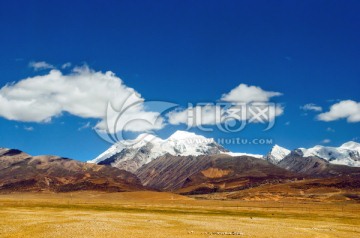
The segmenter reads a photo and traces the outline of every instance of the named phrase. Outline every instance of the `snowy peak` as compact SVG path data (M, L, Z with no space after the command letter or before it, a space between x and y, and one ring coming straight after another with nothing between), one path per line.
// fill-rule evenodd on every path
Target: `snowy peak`
M352 141L345 143L339 147L335 147L325 146L318 145L308 149L302 148L298 149L303 153L303 157L309 157L313 156L318 157L324 159L330 163L335 164L345 165L355 167L360 167L360 144Z
M345 165L353 167L360 167L360 144L356 142L350 141L345 143L339 147L334 147L319 145L317 145L311 148L298 148L292 152L304 157L316 157L324 159L330 163L335 164ZM263 157L266 160L274 164L278 164L281 161L287 156L290 155L291 151L277 145L275 145L268 154Z
M207 139L206 137L199 135L196 134L191 132L183 131L178 130L170 136L167 140L178 140L195 139Z
M290 150L287 149L276 144L272 147L272 148L270 152L273 154L279 155L283 155L286 154L285 156L290 153Z
M207 154L218 154L222 151L227 151L223 147L216 143L215 143L214 139L205 137L194 133L183 131L177 131L169 137L166 141L167 147L171 149L167 152L172 155L191 156L189 155L195 156Z
M354 142L355 141L350 141L348 142L347 142L341 145L340 148L344 149L355 150L359 152L360 154L360 143Z
M139 168L157 158L166 154L185 156L191 156L219 154L226 151L223 147L215 142L214 139L209 138L189 132L183 131L177 131L168 138L164 140L153 135L145 134L141 134L135 139L122 141L112 146L106 151L93 160L87 161L91 163L106 164L133 172L134 172Z
M263 157L266 160L274 164L276 164L278 163L288 155L289 155L291 151L287 149L277 145L274 145L268 154Z

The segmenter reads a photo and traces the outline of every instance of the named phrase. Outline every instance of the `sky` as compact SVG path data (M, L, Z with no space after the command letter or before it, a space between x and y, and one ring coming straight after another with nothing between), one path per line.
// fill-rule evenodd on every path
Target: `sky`
M0 133L0 147L20 149L34 155L53 154L84 161L92 159L110 147L113 141L101 136L109 124L116 122L124 102L136 103L122 115L125 121L142 120L129 125L122 122L112 129L114 133L124 132L129 138L145 131L151 131L164 139L177 130L189 130L205 136L217 139L246 139L246 143L232 143L223 145L232 151L264 154L275 144L291 149L318 145L338 146L347 141L360 141L360 5L359 1L229 1L196 0L192 1L136 1L41 1L0 1ZM263 123L250 122L248 117L233 123L248 121L243 129L235 132L223 131L212 115L220 102L231 105L230 109L221 109L223 113L231 114L231 109L236 109L237 102L250 104L260 102L275 114ZM186 115L192 110L189 103L202 112L201 122L189 126ZM256 144L254 139L268 140L272 143ZM256 110L255 106L248 106L246 110ZM201 126L213 131L203 131Z

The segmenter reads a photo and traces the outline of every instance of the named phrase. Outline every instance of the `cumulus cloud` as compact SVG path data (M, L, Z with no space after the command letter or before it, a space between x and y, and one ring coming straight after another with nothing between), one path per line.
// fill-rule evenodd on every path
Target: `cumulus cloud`
M131 96L132 102L138 103L124 113L124 117L129 120L133 118L141 118L145 121L130 125L125 130L134 131L143 131L153 129L154 127L158 129L163 127L163 121L159 120L155 126L150 124L145 120L154 121L159 117L159 113L147 111L142 103L145 100L135 90L125 85L122 80L110 71L104 73L92 70L86 66L74 68L70 74L63 74L60 70L54 69L45 75L37 76L24 79L16 83L9 84L0 89L0 115L6 119L27 122L49 122L53 118L66 112L78 117L100 119L100 122L94 127L106 130L108 126L109 121L116 122L117 118L107 118L107 111L109 102L115 110L121 108L124 102Z
M305 111L313 111L318 112L322 111L322 107L312 103L308 103L310 104L305 104L305 105L300 107L300 109L304 110Z
M321 143L323 144L327 144L331 142L331 140L329 139L324 139L324 141L323 139Z
M48 69L52 69L56 68L52 65L44 61L41 61L37 62L33 61L29 63L29 67L33 68L36 71Z
M267 91L255 86L249 86L245 84L241 84L226 94L223 94L220 100L226 103L199 105L191 106L183 110L178 110L168 113L169 123L174 125L183 124L193 127L204 125L212 125L224 123L230 120L241 121L247 121L251 123L264 123L272 121L278 116L283 115L284 109L281 105L269 102L271 97L283 95L280 93Z
M360 122L360 103L352 100L345 100L334 104L331 106L329 111L327 112L322 113L317 116L317 119L323 121L333 121L341 119L345 119L349 122Z
M233 89L228 93L222 95L221 99L222 101L233 102L242 102L246 103L253 102L267 102L273 97L282 95L282 93L269 91L266 91L259 87L255 86L249 86L245 84L240 84L240 85Z

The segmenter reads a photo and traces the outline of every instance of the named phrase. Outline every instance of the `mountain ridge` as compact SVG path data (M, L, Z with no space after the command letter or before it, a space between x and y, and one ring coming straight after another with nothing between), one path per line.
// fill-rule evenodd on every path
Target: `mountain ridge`
M165 140L151 134L141 134L136 138L132 140L127 140L118 142L94 159L87 162L103 165L110 165L134 173L143 166L157 158L169 154L175 156L194 156L205 155L226 154L232 156L249 156L263 159L276 165L282 161L288 155L295 150L302 153L302 157L318 157L324 159L332 164L344 165L352 167L360 167L360 143L351 141L344 143L338 147L331 147L319 145L307 149L303 148L292 150L287 149L276 144L272 147L268 153L264 155L258 154L252 154L237 152L233 152L229 151L219 144L212 138L208 138L191 132L183 131L176 131Z

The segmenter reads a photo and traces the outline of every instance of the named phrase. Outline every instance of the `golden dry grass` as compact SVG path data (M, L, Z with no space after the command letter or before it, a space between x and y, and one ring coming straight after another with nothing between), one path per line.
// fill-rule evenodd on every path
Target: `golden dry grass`
M0 195L0 237L8 238L29 237L101 237L138 238L147 237L151 238L186 237L227 237L231 236L246 237L347 237L360 237L360 204L349 202L334 203L328 202L319 203L295 201L278 202L274 201L246 201L234 200L228 201L198 200L168 193L145 192L119 193L80 192L63 194L41 193L37 194L31 193L7 194Z

